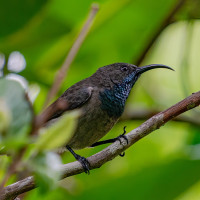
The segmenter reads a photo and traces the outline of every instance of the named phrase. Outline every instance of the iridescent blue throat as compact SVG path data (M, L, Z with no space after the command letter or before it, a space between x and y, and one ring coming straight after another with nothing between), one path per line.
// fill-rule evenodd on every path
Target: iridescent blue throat
M107 111L107 112L110 117L117 117L117 118L121 116L124 110L125 104L125 103L134 84L138 78L138 76L133 73L128 76L120 83L115 84L113 88L111 89L105 89L103 92L99 93L99 97L101 101L101 109Z

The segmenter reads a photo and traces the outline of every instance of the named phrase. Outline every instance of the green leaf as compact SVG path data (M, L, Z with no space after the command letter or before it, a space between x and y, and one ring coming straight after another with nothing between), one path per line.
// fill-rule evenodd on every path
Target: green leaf
M39 186L41 192L44 193L51 189L55 187L57 182L61 177L60 167L62 163L61 164L61 160L58 154L51 152L43 152L38 154L30 160L29 165L30 170L34 172L36 181Z
M11 80L4 79L0 79L0 97L1 101L6 102L6 106L4 109L10 110L6 112L7 118L5 123L5 111L4 114L4 121L1 126L7 126L7 129L4 135L4 144L5 144L7 148L13 148L17 147L26 143L26 137L32 121L33 115L30 105L26 98L24 89L22 87L18 82Z
M80 113L78 110L74 110L76 111L72 111L68 112L64 115L58 120L49 126L42 129L41 128L40 136L41 137L39 137L34 150L39 151L46 150L55 149L62 146L67 143L72 136L72 134L73 134L77 124L77 119Z
M4 99L0 99L0 133L5 132L8 128L10 124L11 120L11 113Z

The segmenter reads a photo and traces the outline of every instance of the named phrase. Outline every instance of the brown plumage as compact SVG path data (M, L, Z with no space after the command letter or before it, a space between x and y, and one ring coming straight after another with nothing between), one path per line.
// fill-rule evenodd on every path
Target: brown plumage
M81 109L81 115L78 120L77 128L73 136L70 141L66 144L69 150L72 152L76 159L80 161L80 157L71 150L71 148L76 149L81 149L92 145L98 141L106 134L107 134L117 121L123 112L126 100L133 86L139 77L142 73L151 69L158 68L165 68L172 69L164 65L150 65L142 67L138 67L134 65L125 63L115 63L100 68L91 76L73 85L69 88L52 104L46 109L40 117L38 122L40 125L51 122L51 120L59 119L60 116L65 112L69 110L77 109L77 108ZM83 163L87 161L83 160L85 161L81 162L87 173L89 169L87 164ZM67 126L66 128L66 135L67 133Z

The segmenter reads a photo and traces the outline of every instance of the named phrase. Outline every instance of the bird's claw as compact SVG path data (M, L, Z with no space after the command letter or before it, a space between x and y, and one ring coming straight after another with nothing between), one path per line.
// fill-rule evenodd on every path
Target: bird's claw
M124 126L124 132L120 135L118 136L116 140L117 140L121 143L119 144L122 144L121 138L123 138L126 142L128 145L128 140L126 136L125 137L126 131L126 126ZM124 155L123 154L123 156L124 156Z
M122 146L122 144L121 138L123 138L126 142L128 145L128 140L126 136L125 137L126 131L126 126L124 126L123 130L124 128L124 132L120 135L118 136L116 140L118 140ZM125 152L123 152L119 154L119 156L124 157L125 156Z
M83 168L85 173L89 175L90 173L90 164L86 158L79 155L78 154L76 159L78 159L76 160L80 162Z
M124 157L125 156L125 152L123 152L119 154L120 157Z

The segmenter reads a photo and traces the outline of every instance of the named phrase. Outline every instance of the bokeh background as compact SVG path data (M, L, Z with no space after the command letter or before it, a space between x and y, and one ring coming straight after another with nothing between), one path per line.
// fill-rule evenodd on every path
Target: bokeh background
M117 62L125 62L138 65L153 64L164 64L174 68L175 72L160 69L151 71L143 75L134 87L128 100L124 116L105 138L114 137L122 133L124 125L130 131L139 125L152 114L165 109L194 92L199 91L200 79L200 70L199 66L200 58L200 0L96 0L100 8L92 27L69 70L68 74L60 91L60 95L70 86L80 80L89 76L102 66ZM184 122L173 121L143 139L127 150L124 158L118 157L96 170L91 171L91 175L82 174L59 181L59 185L44 195L40 190L36 189L25 195L23 199L32 200L40 200L69 199L73 200L106 199L163 200L193 200L200 199L200 110L197 108L185 114ZM34 106L35 114L40 111L57 72L74 42L86 19L93 0L11 0L9 1L0 1L0 65L1 73L10 78L19 80L28 91ZM101 150L104 146L92 149L85 149L77 152L82 155L89 156ZM74 160L72 156L66 153L63 157L63 162L69 162Z

